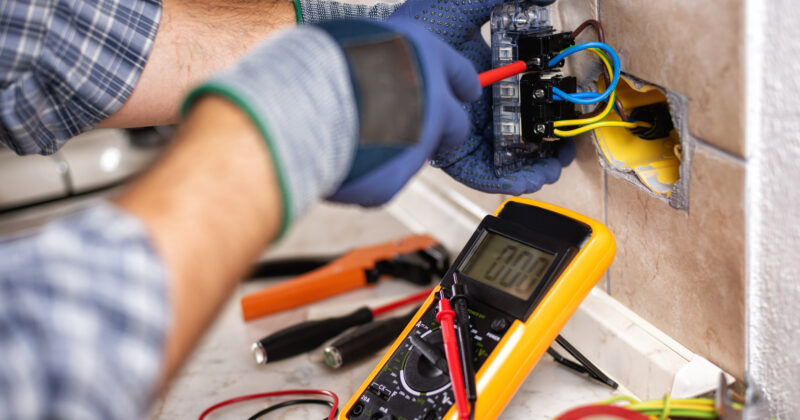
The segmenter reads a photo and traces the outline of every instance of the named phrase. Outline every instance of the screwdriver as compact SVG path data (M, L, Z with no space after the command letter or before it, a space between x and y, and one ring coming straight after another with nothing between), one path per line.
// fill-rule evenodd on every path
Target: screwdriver
M337 369L371 355L384 348L396 340L413 317L419 308L417 307L408 313L400 316L388 318L368 323L358 327L338 338L324 349L325 363L333 368Z
M264 364L288 358L315 349L328 340L340 334L350 328L368 323L378 316L398 308L427 298L432 293L430 289L373 309L364 306L344 316L304 322L294 325L271 334L255 343L251 347L251 351L257 364Z

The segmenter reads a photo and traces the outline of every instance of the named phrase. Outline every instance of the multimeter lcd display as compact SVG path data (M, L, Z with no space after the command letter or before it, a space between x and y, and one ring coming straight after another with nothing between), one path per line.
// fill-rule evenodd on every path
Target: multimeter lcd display
M461 273L490 286L522 299L527 300L541 281L556 256L494 233L484 231L472 252L465 260L459 269Z

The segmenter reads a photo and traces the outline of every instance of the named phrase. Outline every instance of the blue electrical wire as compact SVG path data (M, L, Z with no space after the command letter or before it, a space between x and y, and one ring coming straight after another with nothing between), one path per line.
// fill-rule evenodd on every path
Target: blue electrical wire
M570 95L574 98L579 98L583 99L588 98L592 98L599 94L592 92L580 92L578 93L572 94ZM614 109L617 113L618 115L622 115L619 109L615 103L614 105ZM554 93L554 96L553 94L555 100L564 100L562 97ZM630 116L627 117L630 118Z
M609 85L603 93L593 93L593 92L574 94L569 94L555 87L552 90L555 98L560 98L567 101L578 104L591 104L599 102L609 97L616 87L620 77L620 71L621 65L617 53L607 44L599 42L589 42L573 46L563 51L548 62L548 66L553 67L568 56L576 52L592 48L598 48L608 53L612 60L614 70L612 79Z
M578 93L570 94L571 97L574 98L586 99L593 98L599 95L598 93L594 92L580 92ZM553 96L555 100L566 100L554 92Z

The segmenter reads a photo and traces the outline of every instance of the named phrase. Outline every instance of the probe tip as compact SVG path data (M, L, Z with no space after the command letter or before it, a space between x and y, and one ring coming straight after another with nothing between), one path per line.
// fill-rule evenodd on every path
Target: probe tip
M325 363L329 366L336 369L340 368L342 366L343 362L341 354L337 348L329 346L324 349L324 353Z
M266 364L268 360L266 351L262 345L258 342L252 344L251 349L252 354L257 364Z

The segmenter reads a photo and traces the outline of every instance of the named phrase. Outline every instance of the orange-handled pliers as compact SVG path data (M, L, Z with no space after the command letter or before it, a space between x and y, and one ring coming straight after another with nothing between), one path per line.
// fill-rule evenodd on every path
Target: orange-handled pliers
M246 296L241 299L242 310L245 321L293 308L375 283L381 276L390 276L403 279L421 285L427 285L433 280L439 280L446 272L449 267L449 253L430 235L411 235L396 241L391 241L352 250L325 265L293 279L283 282Z

